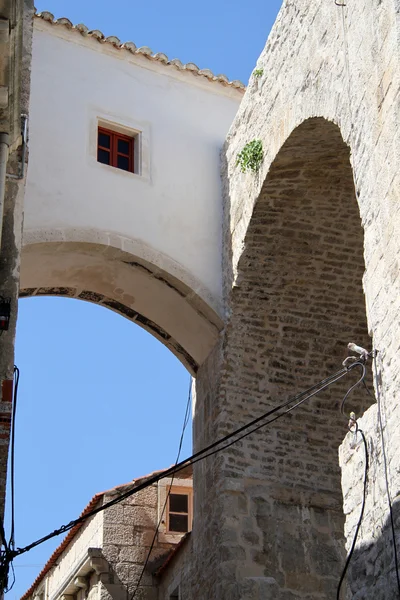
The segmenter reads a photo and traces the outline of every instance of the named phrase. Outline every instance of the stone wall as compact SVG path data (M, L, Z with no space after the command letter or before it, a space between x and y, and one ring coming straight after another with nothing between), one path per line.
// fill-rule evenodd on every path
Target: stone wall
M86 522L75 536L73 542L68 546L49 573L46 588L47 598L53 600L58 598L60 594L65 593L65 588L69 581L83 561L87 556L88 548L101 548L103 537L103 513L99 513Z
M6 380L10 381L13 377L15 337L18 305L19 277L25 179L7 178L4 203L0 256L0 295L11 300L11 316L9 330L3 333L0 339L0 382ZM21 114L29 114L29 106L32 30L33 0L18 0L5 3L16 16L16 23L13 23L13 47L9 57L13 56L14 63L8 69L15 79L9 101L7 120L1 110L1 130L10 134L10 148L7 172L13 174L21 174ZM8 453L12 406L9 398L3 398L2 385L0 387L0 514L4 509Z
M101 600L129 600L135 591L135 600L157 600L158 594L157 588L158 584L155 573L182 538L182 534L167 534L165 530L166 514L161 515L165 502L165 492L169 490L170 480L164 479L132 496L104 512L104 518L103 553L110 565L112 575L102 587ZM161 522L148 563L137 590L136 590L145 562L152 544L157 524ZM186 479L174 478L173 486L191 487L191 475ZM112 499L114 494L104 497L104 503Z
M395 480L399 454L396 418L396 382L399 372L398 341L398 232L400 225L398 195L398 144L399 89L398 16L392 1L347 3L343 8L332 2L302 4L286 0L257 66L264 70L261 79L252 78L221 158L225 195L224 271L227 326L217 352L218 376L204 364L199 376L195 418L202 424L195 429L199 446L232 430L286 398L340 368L349 340L371 348L371 335L381 357L379 387L387 419L386 430L393 499L399 492ZM340 400L355 379L350 377L266 431L257 433L208 463L197 483L195 518L213 524L213 536L192 539L205 563L194 575L196 598L310 600L334 597L345 558L344 519L337 452L348 426L339 411ZM368 559L367 573L359 568L362 557L349 572L350 586L357 598L375 598L378 590L388 599L393 567L389 547L377 539L379 526L388 531L375 404L361 420L372 449L373 464L366 518L357 547L357 555ZM348 550L360 506L361 450L345 448L342 461ZM259 174L242 174L236 164L238 152L252 139L262 139L265 155ZM372 400L360 390L345 407L361 416ZM371 542L369 524L373 525L375 540ZM211 376L215 385L203 381Z

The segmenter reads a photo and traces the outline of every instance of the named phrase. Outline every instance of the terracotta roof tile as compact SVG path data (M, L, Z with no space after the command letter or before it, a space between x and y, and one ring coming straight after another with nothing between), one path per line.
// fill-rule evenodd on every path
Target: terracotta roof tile
M156 61L170 67L172 66L181 71L188 71L193 74L221 84L241 91L245 91L245 86L241 81L237 80L230 81L225 74L214 75L209 69L201 69L195 64L191 62L184 64L178 59L169 60L165 54L159 52L155 53L147 46L137 48L135 44L129 41L122 44L117 36L111 36L105 37L103 33L99 30L90 30L83 24L73 25L69 19L63 17L56 20L53 14L47 11L42 11L34 16L57 26L62 26L70 30L74 30L83 36L88 36L96 39L101 43L106 43L122 50L128 51L133 54L146 56L149 60Z
M74 538L77 533L86 522L86 520L76 525L68 532L66 536L50 557L40 573L38 575L29 589L25 593L20 600L25 600L32 595L33 592L45 576L56 563L58 559ZM129 486L132 486L152 476L162 472L162 471L156 471L150 474L136 479L126 483L96 494L92 498L82 512L79 517L83 517L93 510L98 503L102 500L104 496L120 492Z
M58 546L49 559L42 570L36 578L31 586L20 599L22 600L26 600L33 592L45 576L56 563L59 557L67 547L72 540L83 525L85 523L83 522L76 525L70 530L59 546ZM103 497L104 493L100 493L95 495L81 513L80 517L84 516L92 510L93 510Z
M33 593L39 584L50 570L56 563L58 559L74 538L86 521L84 521L74 526L68 533L61 543L52 554L40 573L38 575L29 589L25 593L20 600L27 600ZM146 475L135 479L123 484L96 494L92 498L80 515L81 518L93 510L98 503L102 500L105 495L109 495L116 494L123 491L128 487L132 487L154 476L162 473L167 469L158 470ZM192 474L192 466L189 465L182 471L181 478L190 478Z

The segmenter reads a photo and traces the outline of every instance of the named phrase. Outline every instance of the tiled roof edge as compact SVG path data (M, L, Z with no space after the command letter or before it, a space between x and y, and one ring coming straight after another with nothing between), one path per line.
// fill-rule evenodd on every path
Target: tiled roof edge
M43 568L27 591L23 595L20 600L27 600L33 593L39 584L50 570L56 563L57 560L73 539L77 533L86 522L86 520L74 526L68 533L61 543L55 550L50 557ZM94 509L96 505L100 502L104 495L104 493L94 495L79 517L83 517Z
M157 577L160 577L169 565L171 561L175 558L177 554L188 539L191 535L191 531L185 534L181 539L177 545L171 549L169 553L163 562L153 574Z
M149 59L163 64L166 66L172 66L181 71L188 71L195 75L206 78L211 81L242 91L246 89L244 84L238 80L230 81L225 74L214 75L212 71L208 69L199 69L195 63L188 63L184 64L178 59L169 60L165 54L160 52L154 53L149 47L145 46L137 48L135 44L129 41L122 44L117 36L105 36L100 30L90 30L83 24L73 25L71 21L64 17L56 19L53 14L47 11L43 11L35 14L35 17L43 20L53 25L59 25L79 33L85 37L87 36L95 39L100 43L107 43L119 49L131 52L133 54L142 55Z
M73 527L52 554L41 571L35 579L33 583L20 599L21 600L27 600L33 593L39 584L54 565L56 564L57 560L72 541L81 528L87 521L83 521ZM95 494L79 516L80 519L92 511L99 502L107 495L114 495L126 490L126 488L135 486L154 476L162 473L165 469L157 470L147 475L137 478L126 483L104 491L99 493Z

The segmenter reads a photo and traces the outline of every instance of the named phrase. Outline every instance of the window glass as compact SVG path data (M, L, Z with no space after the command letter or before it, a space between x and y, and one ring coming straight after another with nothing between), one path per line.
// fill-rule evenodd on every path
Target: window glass
M118 155L117 158L117 164L116 166L121 169L129 171L129 158L124 156Z
M102 149L98 149L98 161L104 164L110 164L110 152L107 151Z
M188 495L184 494L170 494L169 501L169 507L171 512L182 513L188 513Z
M119 133L99 127L98 130L97 157L98 162L109 165L116 168L130 172L134 172L134 166L135 162L134 157L134 137L130 138Z
M171 514L170 512L169 519L169 530L171 531L184 533L188 531L188 515L180 514Z
M130 150L130 144L127 140L119 139L118 140L118 152L121 153L128 155Z
M98 145L101 147L110 149L110 142L111 138L110 135L107 134L100 131L99 130L98 139Z

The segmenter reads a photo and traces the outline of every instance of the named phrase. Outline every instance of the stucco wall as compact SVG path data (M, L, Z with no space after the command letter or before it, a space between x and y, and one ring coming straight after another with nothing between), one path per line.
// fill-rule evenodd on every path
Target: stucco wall
M162 267L175 260L179 273L172 273L189 285L216 308L220 307L221 291L220 257L222 213L219 171L219 153L242 96L240 91L175 69L99 42L62 26L52 25L40 19L35 19L33 50L30 147L31 155L26 197L24 237L26 242L52 241L73 235L74 241L92 241L91 234L96 231L117 234L124 240L124 250L133 244L137 253L146 259L146 248L166 261ZM96 159L97 127L98 118L142 132L142 175L130 174L98 163Z
M64 295L102 304L137 322L169 347L194 374L215 343L222 325L221 233L222 205L219 165L223 142L243 95L241 90L177 68L81 34L78 30L37 17L34 22L30 141L30 163L26 190L21 285L23 295ZM140 165L139 173L129 173L97 162L97 129L99 124L112 128L117 126L128 133L139 132L135 146Z

